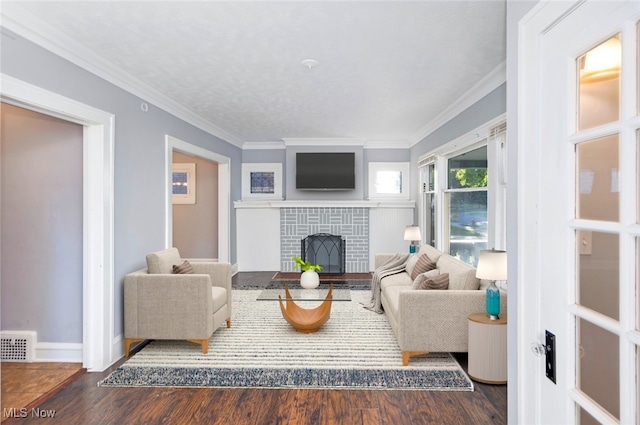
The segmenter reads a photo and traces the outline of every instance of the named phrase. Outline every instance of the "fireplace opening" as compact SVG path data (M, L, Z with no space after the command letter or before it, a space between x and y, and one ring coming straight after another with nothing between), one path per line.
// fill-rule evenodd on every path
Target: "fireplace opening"
M324 233L317 233L319 234L310 235L301 240L301 258L313 264L318 264L324 268L317 273L321 274L344 274L345 270L346 246L346 242L341 236Z

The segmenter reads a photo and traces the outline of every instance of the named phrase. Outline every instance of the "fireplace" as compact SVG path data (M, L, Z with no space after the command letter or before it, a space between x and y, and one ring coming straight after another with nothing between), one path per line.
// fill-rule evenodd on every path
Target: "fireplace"
M308 262L321 265L324 268L317 273L321 274L345 274L346 241L341 236L324 233L318 233L308 236L301 240L301 257Z

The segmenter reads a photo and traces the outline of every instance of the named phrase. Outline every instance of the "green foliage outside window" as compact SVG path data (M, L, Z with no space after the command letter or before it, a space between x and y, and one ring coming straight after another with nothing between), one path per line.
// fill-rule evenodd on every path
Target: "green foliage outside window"
M460 169L456 171L456 178L460 183L461 187L472 188L483 187L487 187L488 178L487 169L471 168L466 168L464 169Z

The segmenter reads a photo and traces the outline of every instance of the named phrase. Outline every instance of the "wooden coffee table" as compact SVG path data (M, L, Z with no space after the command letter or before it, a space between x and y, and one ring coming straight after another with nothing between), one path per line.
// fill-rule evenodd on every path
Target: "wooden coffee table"
M286 321L292 325L298 332L305 333L312 333L316 331L329 320L333 298L333 285L331 285L323 302L318 306L314 308L308 309L302 307L297 304L292 297L287 285L284 286L285 294L284 302L280 294L278 297L282 314Z

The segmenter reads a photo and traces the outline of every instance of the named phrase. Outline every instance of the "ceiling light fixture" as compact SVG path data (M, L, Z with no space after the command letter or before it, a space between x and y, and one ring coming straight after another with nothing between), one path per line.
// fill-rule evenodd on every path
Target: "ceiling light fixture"
M317 66L319 63L317 60L313 59L305 59L301 61L301 65L309 69L311 69Z

